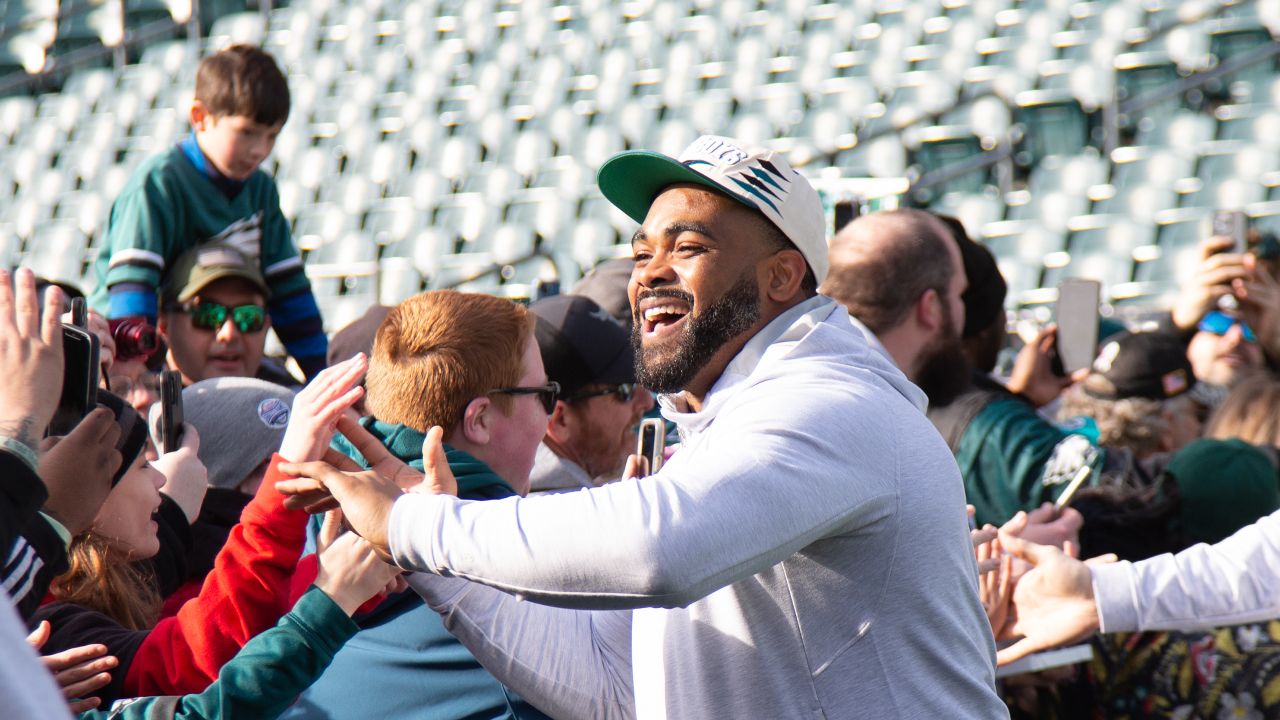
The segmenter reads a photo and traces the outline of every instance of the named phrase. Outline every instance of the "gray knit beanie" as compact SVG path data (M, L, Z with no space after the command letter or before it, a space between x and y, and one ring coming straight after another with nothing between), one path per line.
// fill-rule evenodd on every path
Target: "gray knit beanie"
M294 393L281 386L253 378L226 377L204 380L183 389L184 421L195 427L200 436L199 458L207 468L209 487L234 489L253 471L280 448L290 416Z

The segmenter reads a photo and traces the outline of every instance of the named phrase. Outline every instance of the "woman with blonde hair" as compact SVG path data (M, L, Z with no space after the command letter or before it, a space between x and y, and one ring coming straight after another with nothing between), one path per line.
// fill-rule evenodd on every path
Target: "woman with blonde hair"
M1269 373L1263 373L1244 379L1237 383L1209 419L1205 428L1204 436L1218 439L1239 438L1253 445L1280 447L1280 379Z

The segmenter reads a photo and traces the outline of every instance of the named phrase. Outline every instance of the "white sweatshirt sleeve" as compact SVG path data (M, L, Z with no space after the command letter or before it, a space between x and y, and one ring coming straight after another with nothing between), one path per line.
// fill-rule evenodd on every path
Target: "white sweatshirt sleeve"
M1214 545L1199 544L1176 555L1166 554L1135 563L1121 562L1091 568L1102 632L1114 632L1203 628L1247 623L1280 617L1280 514L1279 510Z
M698 445L685 447L655 476L567 494L470 502L453 497L407 494L395 501L389 525L389 547L399 567L473 580L545 605L598 610L685 606L729 584L769 568L813 542L833 534L851 532L893 515L897 505L896 462L900 447L926 440L898 429L872 402L832 404L847 409L846 417L810 413L804 404L779 402L790 390L784 385L773 394L758 393L719 412L714 426L695 438ZM788 383L797 394L858 392L799 374Z
M563 720L632 720L635 716L631 654L631 613L627 611L576 611L521 602L500 591L471 582L416 573L407 579L430 608L441 614L446 629L458 639L494 677L547 714Z

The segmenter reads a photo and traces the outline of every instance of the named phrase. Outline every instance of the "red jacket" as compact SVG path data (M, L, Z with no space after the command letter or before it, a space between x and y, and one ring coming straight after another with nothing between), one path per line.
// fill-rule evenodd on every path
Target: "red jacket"
M244 509L240 523L232 530L198 596L187 602L175 616L162 619L143 641L132 660L124 681L124 697L196 694L203 691L216 679L222 666L235 656L249 639L272 627L290 610L290 582L305 546L308 515L302 510L286 510L283 506L284 497L274 489L277 481L289 477L279 473L278 464L285 461L277 454L272 456L269 468L254 499Z

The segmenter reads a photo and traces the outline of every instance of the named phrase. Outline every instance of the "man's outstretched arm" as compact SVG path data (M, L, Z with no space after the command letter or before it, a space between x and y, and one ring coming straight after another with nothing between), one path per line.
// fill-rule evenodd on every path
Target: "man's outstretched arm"
M407 580L432 609L440 613L447 629L498 679L536 707L561 720L629 720L635 717L631 655L631 613L627 611L577 611L549 607L520 601L496 589L463 580L416 573Z
M1205 628L1280 618L1280 510L1212 546L1199 544L1176 555L1164 554L1136 563L1080 562L1051 547L1037 545L1001 531L1000 538L1005 550L1038 566L1021 578L1013 598L1018 620L1012 631L1025 639L999 653L999 665L1010 663L1032 652L1068 643L1097 631L1114 632Z

